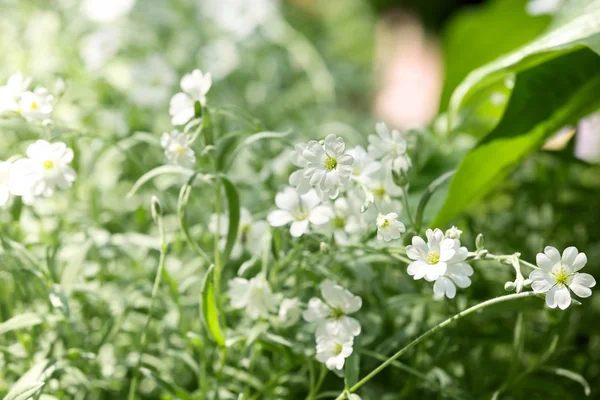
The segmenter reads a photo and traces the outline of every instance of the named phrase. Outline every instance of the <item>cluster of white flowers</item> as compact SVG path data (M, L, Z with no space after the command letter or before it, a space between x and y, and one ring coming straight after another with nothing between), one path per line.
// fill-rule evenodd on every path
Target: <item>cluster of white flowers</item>
M46 124L51 122L51 115L53 108L53 104L54 96L46 89L42 87L38 87L33 90L30 89L32 78L23 76L19 71L10 77L5 85L0 87L0 114L11 113L16 113L20 115L29 122L33 122L38 121Z
M20 196L25 204L30 204L38 197L48 197L53 195L57 189L65 189L71 187L76 178L76 173L70 166L74 156L73 150L62 142L51 143L45 140L39 140L27 147L25 157L14 156L9 160L0 162L0 207L8 203L12 196ZM45 124L50 124L53 107L53 96L44 88L37 88L32 91L28 90L32 80L18 72L10 77L6 85L0 87L0 114L11 115L19 115L29 122L41 122Z
M323 300L316 297L310 299L307 310L302 315L305 321L316 323L316 359L323 363L331 370L335 369L339 370L343 368L346 358L350 356L353 350L354 337L360 334L361 330L360 323L354 318L348 315L359 311L362 306L362 299L341 286L328 279L321 284L321 293Z
M427 244L420 236L413 236L412 244L406 247L407 256L414 261L408 265L407 273L417 280L423 278L430 282L435 282L433 289L435 298L440 299L444 297L451 299L456 296L456 287L466 288L471 285L470 277L473 273L472 267L465 262L468 255L468 249L460 244L460 230L454 227L444 234L440 229L426 230Z
M280 209L270 212L267 218L270 225L276 227L286 225L291 223L290 230L290 234L295 237L299 237L309 232L310 225L322 225L326 223L334 217L333 212L330 206L325 204L321 204L321 200L315 190L310 190L302 195L292 188L288 187L276 195L275 200L275 204Z
M180 85L182 92L176 93L170 100L169 112L172 118L171 123L176 126L184 125L191 121L196 115L196 110L197 104L201 107L206 106L206 95L210 89L212 84L212 78L210 73L203 73L199 69L195 69L191 73L184 75L181 80ZM179 165L188 168L193 168L196 162L196 157L194 151L190 148L191 142L190 135L176 129L169 133L164 133L161 138L161 145L164 150L166 158L169 164ZM165 67L159 59L152 62L160 64L160 69L164 70ZM156 89L148 88L149 92ZM166 84L169 78L164 78Z
M274 295L266 279L261 274L249 280L239 277L232 279L229 283L229 287L228 294L230 299L231 305L234 309L244 309L249 318L255 320L261 318L266 318L272 313L276 312L279 301L279 296Z

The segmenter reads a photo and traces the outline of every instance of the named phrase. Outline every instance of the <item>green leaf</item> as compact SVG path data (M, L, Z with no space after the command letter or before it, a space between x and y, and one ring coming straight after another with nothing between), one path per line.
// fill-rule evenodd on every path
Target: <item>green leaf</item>
M291 130L287 130L289 131L279 132L266 131L255 133L244 139L244 141L237 146L229 158L229 162L224 170L228 170L238 157L242 150L256 143L266 139L282 139L288 136L291 132Z
M503 81L512 74L529 69L574 51L582 46L586 46L600 54L600 0L572 0L573 4L568 9L568 16L563 18L561 13L557 18L562 22L554 25L553 29L536 40L507 55L472 72L466 78L455 90L450 100L448 115L448 125L452 127L460 112L464 112L463 107L469 102L472 97L485 88ZM564 65L564 70L557 72L549 82L553 82L554 78L560 78L561 74L572 68L576 63Z
M11 318L8 320L0 324L0 335L4 334L8 332L21 329L28 328L41 324L43 320L39 315L29 312L27 313L21 314Z
M575 372L566 369L555 367L542 367L542 370L544 370L557 375L565 377L581 384L584 390L585 395L588 396L591 394L591 389L589 384L585 378L579 374Z
M12 389L4 398L4 400L27 400L35 394L44 386L45 382L30 382L32 383L25 384L16 389Z
M208 331L217 344L222 347L225 347L225 337L219 321L219 311L217 306L215 290L214 275L214 265L211 265L205 274L204 281L202 285L201 298L200 305L203 321Z
M504 115L496 128L465 156L451 182L447 197L431 226L444 226L459 215L484 196L526 156L539 148L546 138L564 126L574 122L595 110L600 104L600 99L597 94L600 89L600 56L589 50L584 48L519 73L516 78L516 85Z
M139 189L142 186L147 182L153 179L158 176L166 174L176 174L183 175L188 177L193 175L194 171L190 169L179 166L173 165L164 165L153 169L143 175L136 181L131 190L127 193L126 197L128 198L133 196Z
M3 400L27 400L40 390L44 384L44 381L50 377L54 370L54 366L50 364L48 360L41 360L35 364L15 383L13 385Z
M358 382L360 374L360 352L358 340L358 337L355 337L354 342L353 351L346 361L344 370L345 382L345 386L347 389L353 386Z
M240 204L238 192L234 185L228 178L221 176L220 178L223 184L228 202L228 217L229 221L228 230L225 248L224 247L222 258L223 265L226 263L237 239L240 217Z
M168 393L176 399L183 400L192 400L192 396L186 391L182 388L175 384L167 381L161 378L154 373L150 370L146 368L141 368L140 370L144 376L153 381L163 390Z

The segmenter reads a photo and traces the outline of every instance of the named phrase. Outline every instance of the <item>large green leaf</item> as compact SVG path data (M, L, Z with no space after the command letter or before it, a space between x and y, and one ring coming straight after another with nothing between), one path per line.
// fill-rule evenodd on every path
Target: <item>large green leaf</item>
M485 195L502 179L527 155L538 149L545 139L562 127L575 121L600 107L600 56L585 47L519 73L516 78L516 85L504 115L497 127L476 146L462 161L451 183L447 198L431 226L443 226Z
M571 4L565 9L564 14L557 15L557 23L553 25L553 29L537 39L515 51L471 72L467 77L456 89L451 97L448 112L448 122L450 128L459 120L463 120L468 117L469 110L472 106L472 98L485 88L499 84L512 74L529 69L577 50L582 44L600 54L600 0L571 0ZM566 69L571 69L578 66L574 63L564 65L565 70L556 70L552 80L558 79Z
M228 178L221 176L220 178L224 187L228 204L228 230L225 248L224 247L222 261L224 265L226 263L237 239L240 219L240 204L238 192L235 186Z
M219 346L224 347L225 345L225 337L219 321L219 311L217 306L215 289L214 274L214 265L211 265L209 269L207 270L202 287L200 306L205 326L212 337Z

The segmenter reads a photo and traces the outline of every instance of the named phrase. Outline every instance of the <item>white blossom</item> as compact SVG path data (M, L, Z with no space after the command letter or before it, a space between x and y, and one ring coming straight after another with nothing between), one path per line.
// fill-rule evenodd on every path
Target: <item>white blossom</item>
M402 222L398 221L398 213L389 213L385 215L381 214L380 213L377 217L376 223L377 227L377 239L382 240L387 242L395 239L400 238L401 234L405 232L405 227Z
M413 261L408 267L408 274L414 277L415 280L423 278L431 282L435 281L447 272L448 264L456 261L460 259L464 260L463 256L464 251L457 246L458 241L448 238L445 239L443 232L439 229L433 230L429 229L425 232L428 240L427 244L419 235L412 238L412 244L406 247L407 256Z
M456 286L463 289L470 286L471 282L470 278L473 274L473 269L470 265L463 261L456 261L463 256L466 258L468 252L465 247L461 247L459 251L461 257L455 256L451 262L447 263L447 268L445 274L441 276L435 281L433 289L434 294L434 298L439 299L443 298L444 296L450 299L454 298L456 294Z
M361 206L353 203L353 197L348 196L348 198L340 197L335 200L332 207L333 215L328 224L323 226L325 234L332 234L336 243L340 245L345 245L357 241L360 234L364 232L365 228L365 223L359 211Z
M248 250L250 253L254 254L262 252L264 248L264 243L268 229L266 222L262 220L256 221L253 218L251 213L244 207L240 207L240 218L238 228L238 235L231 253L231 258L239 258L242 254L244 250ZM222 213L219 220L221 240L220 246L224 248L226 243L227 229L229 222L229 217ZM209 223L209 231L214 235L217 231L217 218L216 214L212 214Z
M362 306L362 299L341 286L336 284L333 281L327 280L321 284L321 294L324 300L316 297L310 299L307 310L303 311L303 318L308 322L317 322L317 335L326 333L331 335L356 336L360 334L361 330L360 323L354 318L347 315L357 312Z
M243 39L254 33L258 26L266 22L273 13L275 9L275 2L272 0L255 0L251 1L245 0L208 0L203 2L203 12L223 30L232 34L239 39Z
M352 171L352 166L354 161L353 157L345 153L345 144L342 138L330 133L323 142L313 140L307 144L298 160L292 160L304 167L302 174L293 174L290 178L290 184L297 187L299 193L304 192L308 184L313 187L317 187L322 193L327 195L332 199L338 196L340 189L348 185Z
M380 122L376 126L377 135L369 135L368 139L369 143L368 150L372 157L383 162L389 168L396 170L400 170L407 171L411 165L411 161L407 153L407 142L405 136L397 130L390 131L384 123Z
M178 165L192 169L196 162L196 157L194 152L189 145L189 138L187 134L174 130L172 132L163 134L161 138L161 146L163 147L166 158L170 164Z
M536 257L536 263L540 269L531 272L529 278L532 282L531 286L534 292L546 294L546 303L550 308L554 308L558 307L563 310L567 308L571 303L571 294L569 289L576 295L581 298L586 298L592 295L591 288L595 286L596 282L592 275L578 272L587 264L587 258L584 252L579 253L576 247L569 247L564 250L562 256L556 248L548 246L544 248L544 253L538 253Z
M346 359L352 354L354 337L339 332L335 334L324 334L316 337L316 358L319 362L324 363L329 370L342 370Z
M215 80L220 80L226 77L238 68L240 61L240 56L235 42L224 38L220 38L210 43L202 49L201 59L202 65L206 70L212 71L212 75Z
M235 309L244 309L248 317L254 320L268 317L270 313L274 313L277 309L278 297L274 295L267 281L261 275L248 280L243 278L237 277L233 279L229 282L229 288L228 293L231 302L231 306Z
M81 11L86 17L92 21L100 23L107 23L112 22L129 13L135 4L136 0L84 0L81 5Z
M300 307L301 304L298 298L283 299L280 305L278 316L280 321L284 324L290 326L295 324L300 318L302 314L302 311Z
M320 225L327 223L332 217L332 211L330 207L326 205L321 205L321 200L313 189L305 194L300 195L292 188L287 187L284 191L278 193L275 198L275 204L280 209L270 212L267 219L271 226L282 226L291 223L290 232L292 236L297 237L301 236L309 231L309 224Z
M5 162L0 162L0 207L4 206L10 198L11 192L10 179L10 175L11 163L7 161L3 161Z
M458 239L460 239L461 235L464 232L455 226L453 226L445 232L445 238Z
M134 65L131 73L133 86L130 91L130 96L133 102L142 107L157 107L165 104L169 96L170 91L176 79L175 72L171 67L161 56L154 54L141 63Z
M402 189L393 182L391 169L383 167L369 173L369 175L365 177L365 185L372 194L374 202L377 206L379 212L383 213L396 212L401 213L403 207L401 202L394 198L403 195Z
M27 91L22 93L18 103L18 113L29 122L36 121L44 121L50 117L53 109L52 102L54 97L44 88L37 88L33 91Z
M28 157L15 161L11 170L11 179L19 180L19 186L13 189L13 194L23 196L41 196L48 197L54 194L57 188L64 189L71 187L76 178L76 173L70 166L74 155L72 149L68 148L65 143L59 142L52 144L44 140L39 140L27 147L26 156Z
M372 180L372 175L378 171L379 171L382 166L380 162L374 160L372 156L361 146L356 146L353 148L348 150L346 153L353 157L354 161L352 171L352 178L362 183Z
M530 0L527 5L526 8L528 14L533 16L549 14L555 14L562 7L566 0Z
M108 27L89 34L83 39L80 51L81 56L87 69L93 72L100 70L103 66L117 54L121 46L121 37L119 31L113 27Z
M210 73L203 74L199 69L196 69L189 74L184 75L180 83L182 91L174 95L171 100L169 112L172 118L172 125L184 125L195 116L195 103L199 102L202 106L206 106L206 96L212 85L212 77Z
M25 76L19 72L17 72L10 76L6 85L0 87L0 113L7 111L17 112L19 109L19 101L23 93L27 91L31 82L31 78Z

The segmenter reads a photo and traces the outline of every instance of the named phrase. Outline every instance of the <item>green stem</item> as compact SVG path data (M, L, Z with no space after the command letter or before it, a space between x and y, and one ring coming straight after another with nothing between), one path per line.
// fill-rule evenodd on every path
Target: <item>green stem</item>
M411 211L408 199L408 193L405 187L402 187L402 195L404 206L407 215L410 223L414 228L415 224Z
M214 261L215 267L214 271L215 285L215 292L218 296L220 294L221 280L221 272L222 268L221 264L220 241L221 234L220 202L220 184L218 180L215 180L215 204L216 224L216 228L214 234Z
M160 256L157 271L155 277L151 296L151 300L146 321L144 325L140 342L140 353L136 368L135 367L134 376L130 388L128 396L128 400L135 400L135 396L139 379L139 371L141 366L143 354L146 350L147 342L147 333L151 320L156 298L160 285L162 274L164 268L168 246L166 241L163 223L161 215L157 215L157 220L161 241L160 252Z
M460 312L435 326L415 339L390 357L348 390L351 394L354 392L374 377L413 347L419 344L433 334L454 322L474 312L495 304L522 298L535 296L535 292L522 292L522 293L506 295L485 301ZM338 396L336 400L342 400L346 398L345 393L343 393Z
M419 234L422 226L422 221L425 208L428 202L437 189L446 182L454 175L455 171L453 170L440 176L429 185L423 194L417 208L414 228L417 234Z

